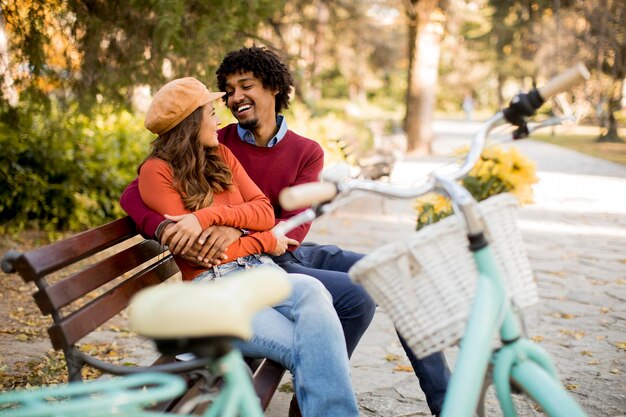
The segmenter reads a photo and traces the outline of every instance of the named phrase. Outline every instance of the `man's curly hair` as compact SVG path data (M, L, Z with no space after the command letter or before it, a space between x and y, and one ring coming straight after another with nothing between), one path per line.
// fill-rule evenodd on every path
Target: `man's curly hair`
M217 70L216 73L219 91L225 91L226 87L226 80L227 76L238 73L252 72L256 78L260 79L264 87L274 91L279 91L275 97L275 110L277 114L289 107L289 96L294 86L294 81L287 66L283 63L275 53L265 48L253 46L249 48L244 48L228 53ZM227 104L228 95L225 95L222 100Z

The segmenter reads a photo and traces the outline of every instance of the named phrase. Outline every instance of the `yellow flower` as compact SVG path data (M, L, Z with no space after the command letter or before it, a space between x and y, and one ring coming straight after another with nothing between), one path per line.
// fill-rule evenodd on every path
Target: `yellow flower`
M435 200L434 208L435 212L439 213L453 209L452 208L451 201L447 198L441 195L437 195L436 202Z
M518 198L521 203L531 203L533 199L532 184L538 182L535 163L526 158L517 148L512 146L505 149L501 146L495 146L484 150L479 160L467 176L462 180L463 184L478 201L503 192L510 192ZM446 197L434 193L430 193L421 197L415 201L415 207L417 211L417 230L429 224L436 222L453 213L451 201ZM455 149L454 154L464 158L468 151L468 146Z

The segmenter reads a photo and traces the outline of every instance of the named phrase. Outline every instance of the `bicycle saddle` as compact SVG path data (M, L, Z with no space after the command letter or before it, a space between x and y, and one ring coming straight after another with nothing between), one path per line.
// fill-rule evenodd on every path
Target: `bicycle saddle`
M197 283L187 282L154 286L138 292L131 300L129 310L129 320L132 327L141 335L158 340L169 340L182 338L233 337L247 340L252 336L251 320L255 313L263 308L272 306L290 295L291 286L286 273L280 269L267 267L249 270L235 274L215 283Z

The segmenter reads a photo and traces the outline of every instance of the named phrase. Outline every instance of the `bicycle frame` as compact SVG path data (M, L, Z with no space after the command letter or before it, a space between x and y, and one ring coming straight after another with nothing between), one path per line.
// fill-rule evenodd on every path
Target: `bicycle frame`
M454 371L451 378L441 416L471 416L478 405L488 365L493 364L493 381L501 408L506 417L516 417L517 413L511 395L511 381L528 394L551 416L571 416L582 417L586 415L580 407L566 392L559 381L555 367L543 349L523 337L518 317L511 305L503 278L491 249L484 237L484 228L476 208L476 203L465 189L456 183L435 175L439 185L454 200L456 209L464 216L473 257L479 273L476 291ZM498 331L503 347L493 352L492 343ZM481 239L485 242L476 244Z
M250 376L245 367L243 357L238 350L234 349L220 359L217 365L224 379L224 384L220 391L219 395L209 409L203 414L206 417L234 417L238 415L249 417L263 417L263 413L260 404L250 380Z
M148 404L175 397L181 394L185 388L185 384L183 380L175 376L161 373L142 373L127 376L119 379L92 381L84 383L78 382L42 389L17 391L2 394L0 404L4 407L19 406L19 408L1 408L1 414L8 417L69 416L91 417L115 415L136 416L155 416L159 413L143 411L142 407ZM143 389L144 386L151 386L147 389Z

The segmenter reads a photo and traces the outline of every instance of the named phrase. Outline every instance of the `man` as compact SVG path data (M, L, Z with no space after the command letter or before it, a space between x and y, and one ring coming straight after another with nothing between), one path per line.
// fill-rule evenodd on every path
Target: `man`
M216 73L219 91L225 91L224 102L238 121L219 130L219 140L233 152L253 180L271 201L277 221L284 221L301 211L283 211L278 201L278 194L283 188L318 180L323 164L323 151L318 144L289 130L281 111L287 108L294 82L288 69L273 52L263 48L251 47L228 53ZM286 252L274 257L274 261L288 272L310 275L321 281L333 297L333 303L343 328L349 356L353 352L372 319L375 309L375 303L362 287L353 283L347 273L351 266L365 255L342 250L334 245L290 245ZM135 181L124 191L120 202L146 236L157 237L176 251L181 249L176 240L177 225L167 224L161 216L149 211L141 201ZM450 375L442 353L434 354L423 360L418 360L401 340L425 393L432 413L439 414ZM215 226L206 230L198 240L205 245L194 254L201 261L217 264L229 245L247 231L219 226ZM288 233L289 243L302 242L310 227L308 223Z

